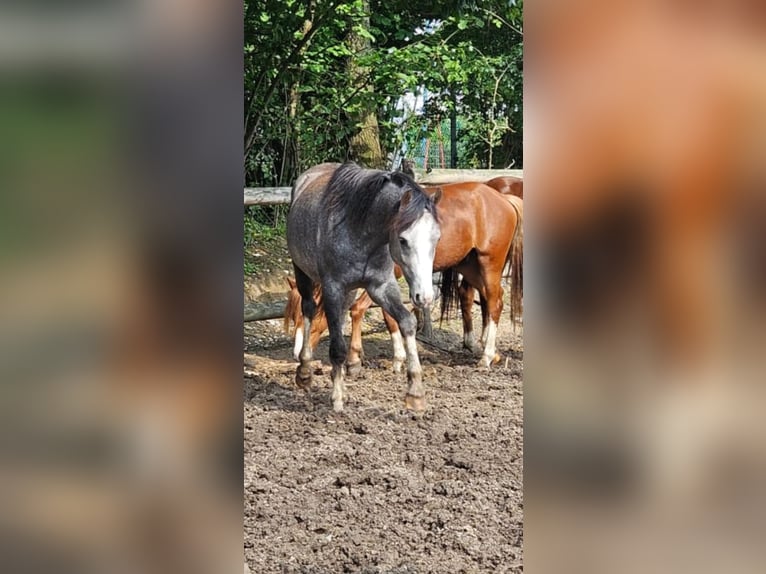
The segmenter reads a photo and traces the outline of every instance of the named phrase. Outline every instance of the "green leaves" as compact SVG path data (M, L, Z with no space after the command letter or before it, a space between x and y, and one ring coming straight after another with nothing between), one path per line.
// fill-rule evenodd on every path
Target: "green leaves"
M523 36L522 1L494 0L475 2L452 0L261 0L256 2L245 2L245 70L247 159L245 164L247 183L265 185L289 184L298 171L322 161L347 159L350 138L357 128L351 115L365 109L377 109L383 154L393 153L405 142L415 145L456 107L460 126L460 165L486 167L491 155L494 166L521 165ZM425 106L401 110L400 97L407 93L428 96ZM361 47L349 48L348 37L351 32L366 42ZM349 62L360 74L349 74Z

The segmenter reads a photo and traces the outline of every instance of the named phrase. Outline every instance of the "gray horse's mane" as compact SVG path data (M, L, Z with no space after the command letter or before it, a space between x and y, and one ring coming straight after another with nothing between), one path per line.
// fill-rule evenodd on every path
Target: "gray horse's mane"
M392 214L386 214L390 227L399 232L408 228L422 215L423 210L427 210L438 221L435 205L423 189L409 176L401 172L387 172L378 170L364 169L350 161L338 167L329 182L324 197L324 205L328 214L339 214L338 223L345 221L346 225L353 231L360 231L365 228L368 215L376 198L385 185L390 182L406 191L410 190L410 199L404 208L399 211L400 204L398 201Z

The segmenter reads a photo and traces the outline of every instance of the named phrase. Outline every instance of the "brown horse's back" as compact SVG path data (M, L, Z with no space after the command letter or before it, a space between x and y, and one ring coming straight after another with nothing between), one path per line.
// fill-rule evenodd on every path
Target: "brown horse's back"
M523 180L524 179L512 176L501 176L488 180L485 184L505 195L514 196L523 199Z

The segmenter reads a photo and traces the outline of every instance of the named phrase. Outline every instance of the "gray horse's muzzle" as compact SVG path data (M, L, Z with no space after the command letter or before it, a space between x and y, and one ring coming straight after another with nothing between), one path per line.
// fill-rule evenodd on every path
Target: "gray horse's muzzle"
M410 288L410 297L413 304L417 307L421 309L428 306L433 302L434 294L433 285L429 284L426 289L420 288Z

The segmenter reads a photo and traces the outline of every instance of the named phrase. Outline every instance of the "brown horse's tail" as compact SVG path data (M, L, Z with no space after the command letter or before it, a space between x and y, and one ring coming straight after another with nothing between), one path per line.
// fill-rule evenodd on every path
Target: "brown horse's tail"
M442 270L440 288L441 302L440 325L445 319L449 320L452 314L456 309L458 305L460 295L459 290L460 281L459 274L454 268L450 268Z
M522 201L516 198L511 200L512 195L507 197L509 201L516 212L517 217L517 221L513 237L509 251L506 258L507 272L505 276L510 282L510 308L512 324L516 327L523 311L523 211L520 206L516 202Z

